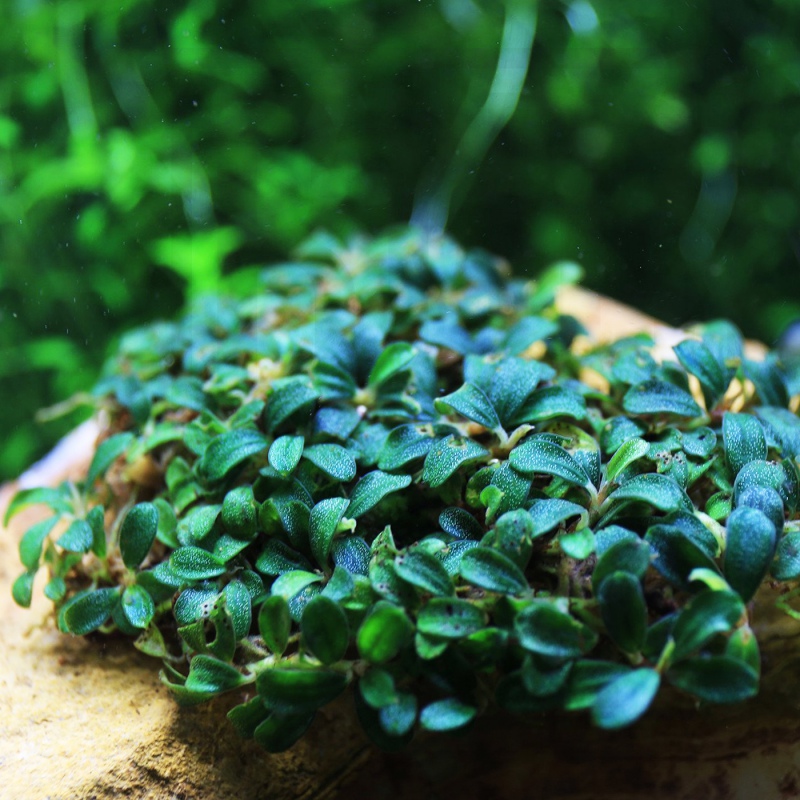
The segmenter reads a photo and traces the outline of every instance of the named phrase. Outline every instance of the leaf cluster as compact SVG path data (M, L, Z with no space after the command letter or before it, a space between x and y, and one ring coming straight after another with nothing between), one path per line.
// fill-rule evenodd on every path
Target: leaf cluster
M370 737L385 749L403 746L418 728L440 732L468 726L489 705L520 712L588 710L597 726L612 729L631 724L646 711L664 682L708 703L741 701L757 693L760 669L759 648L749 623L748 605L765 580L795 583L800 575L800 423L792 390L799 381L773 353L759 362L746 357L740 333L725 321L705 324L675 348L676 361L657 362L647 336L631 337L581 353L572 346L581 324L552 308L554 288L579 276L577 268L561 264L531 281L510 280L501 260L406 229L377 239L344 243L321 233L301 246L296 262L263 270L263 292L242 302L207 297L185 319L136 330L125 338L93 394L113 420L83 481L18 493L6 519L32 503L49 506L53 516L27 530L19 545L24 571L14 585L14 600L29 606L35 574L44 565L62 632L79 635L119 632L164 663L162 679L181 704L196 704L235 689L249 698L228 714L238 733L275 752L301 738L319 709L351 687L359 718Z

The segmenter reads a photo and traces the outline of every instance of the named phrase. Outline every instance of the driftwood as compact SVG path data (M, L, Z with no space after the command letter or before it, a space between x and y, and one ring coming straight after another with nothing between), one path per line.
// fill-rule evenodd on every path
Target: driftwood
M236 737L223 714L238 698L227 698L196 709L179 709L157 680L158 662L137 653L128 642L99 637L82 639L62 635L55 629L51 604L41 596L42 581L38 579L31 610L18 609L10 598L10 586L19 569L16 547L21 532L37 518L34 510L18 515L0 541L0 796L24 800L84 800L117 797L196 800L312 800L357 797L398 800L445 797L556 800L707 800L779 800L800 797L800 624L774 610L774 599L767 588L755 600L754 622L764 654L764 682L760 696L740 706L699 709L678 693L663 692L644 720L616 734L592 729L585 715L554 714L531 719L496 713L460 735L419 736L403 754L383 754L368 744L358 728L348 697L323 710L307 736L287 754L270 755ZM559 296L559 308L580 318L597 340L647 329L666 351L684 335L628 308L582 290L570 290ZM46 460L0 492L0 510L19 486L50 485L85 472L100 427L90 420L60 444Z

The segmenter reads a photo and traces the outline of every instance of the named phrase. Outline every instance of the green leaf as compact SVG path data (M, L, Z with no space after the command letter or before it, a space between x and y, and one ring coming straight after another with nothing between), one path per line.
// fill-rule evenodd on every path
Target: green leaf
M267 647L278 656L282 655L287 646L291 630L291 618L287 600L282 595L270 595L261 605L258 616L258 624L260 633Z
M650 527L645 537L655 556L652 561L654 567L672 584L681 588L688 586L690 574L696 569L706 569L719 573L717 565L707 552L703 549L684 532L676 526L658 524Z
M742 506L733 511L727 520L724 565L724 576L733 589L737 591L746 603L752 598L768 571L774 555L776 546L776 530L772 522L759 510Z
M290 474L295 468L299 462L302 455L305 441L303 436L291 435L285 435L276 438L270 446L268 453L268 462L276 471L284 475Z
M495 549L484 547L476 547L471 549L462 557L459 568L462 578L469 583L484 589L505 594L520 595L529 592L529 585L521 569L507 556Z
M439 524L443 531L458 539L463 539L467 540L472 539L476 540L481 538L486 533L482 525L465 509L458 507L450 507L443 510L438 519Z
M402 609L393 604L383 600L378 600L360 625L356 637L356 643L361 657L373 664L385 663L395 657L412 639L414 627Z
M238 429L223 433L215 437L204 451L202 456L197 464L197 472L210 482L217 482L226 477L232 470L243 462L267 448L267 441L261 433L255 430L247 429Z
M580 659L572 665L567 684L567 693L563 706L568 710L579 710L591 707L600 691L618 677L629 674L630 669L618 663L588 659Z
M475 716L478 710L470 705L466 704L455 698L448 698L428 704L420 713L420 724L423 729L434 731L446 731L453 730L466 726Z
M399 698L394 679L389 672L381 668L372 666L364 674L359 681L358 688L364 700L371 708L378 709L390 704L398 702Z
M543 474L559 477L572 484L586 488L593 494L594 489L587 474L574 458L562 447L547 439L536 436L530 436L510 452L509 462L514 469L526 475Z
M489 451L471 439L451 434L433 444L425 459L422 480L432 488L440 486L454 473L465 464L488 459L490 455Z
M68 489L68 484L64 484L56 489L47 487L24 489L16 493L8 505L2 524L7 527L12 518L22 510L32 505L42 504L50 507L55 513L72 511L72 506L70 500L70 493Z
M348 677L346 673L326 668L308 667L271 667L261 671L256 678L257 689L265 705L272 710L284 713L310 713L336 698L347 687Z
M794 513L800 503L800 488L796 469L788 459L778 463L771 461L750 461L742 468L736 477L734 485L733 501L735 506L739 504L739 499L744 492L751 487L760 487L771 488L777 491L789 511Z
M440 560L420 548L417 548L395 557L394 564L395 571L399 577L410 584L436 596L451 596L455 590L448 574Z
M558 331L558 324L552 320L537 316L529 315L523 317L514 325L508 331L501 346L505 350L514 355L524 352L533 343L549 337Z
M104 559L107 553L107 546L105 526L105 515L103 506L95 506L90 510L86 516L86 521L88 522L92 532L92 542L91 549L99 558Z
M87 474L86 487L92 487L97 479L104 474L116 459L123 454L134 439L133 433L125 432L113 435L102 442L95 452Z
M777 533L779 534L783 531L785 519L785 513L783 501L778 492L771 488L756 486L750 486L742 491L737 498L737 507L745 506L756 509L765 514L775 527Z
M646 455L649 450L649 443L639 438L634 438L626 441L619 447L610 461L607 467L607 481L613 482L620 473L633 463Z
M311 510L309 525L309 536L312 553L320 566L326 567L333 539L344 514L348 509L350 502L345 498L335 497L321 500Z
M745 605L736 593L731 591L708 589L694 596L680 612L672 634L675 641L675 648L672 655L672 662L677 661L689 655L704 645L715 635L731 631L745 613Z
M252 599L249 591L241 580L235 579L226 585L223 593L224 597L224 605L231 618L233 625L235 640L240 640L249 634L252 621Z
M355 486L350 496L350 504L347 509L349 518L356 519L366 513L376 505L387 495L405 488L411 484L412 479L410 475L392 475L381 471L375 470L364 475Z
M586 508L576 503L560 499L553 499L549 498L535 501L528 512L533 522L533 528L532 537L535 538L550 532L567 520L575 516L588 517Z
M630 724L642 716L650 706L660 686L660 675L655 669L641 668L632 671L613 680L599 692L592 706L592 718L595 724L604 729L618 729Z
M288 601L311 584L321 582L323 579L322 575L301 570L295 570L283 573L272 583L271 592L274 595L281 595Z
M601 616L607 631L616 645L626 653L639 653L644 645L647 625L647 609L641 584L637 577L629 572L616 571L610 574L602 582L598 594Z
M717 443L717 435L711 428L705 427L701 427L691 431L685 431L682 435L682 443L684 452L689 455L704 459L709 457L715 450Z
M21 539L19 545L19 552L20 560L27 570L35 571L39 565L44 541L60 518L59 516L54 516L34 524L27 530Z
M758 673L745 663L730 657L717 655L688 658L672 666L667 673L668 679L677 687L706 701L716 703L733 703L740 702L756 695L758 690Z
M627 413L647 415L660 414L672 414L685 417L698 417L702 415L702 410L693 399L690 393L666 381L653 378L633 386L628 390L623 398L623 408Z
M62 577L57 576L52 578L45 586L43 592L46 598L56 603L63 599L66 594L67 588L66 583Z
M436 439L436 429L449 431L453 429L448 426L437 426L413 424L404 424L393 429L387 437L380 452L377 466L382 470L397 470L418 459L425 457Z
M383 707L378 711L381 726L387 735L393 737L401 737L410 732L416 720L417 710L417 701L413 694L400 692L396 703L390 704Z
M559 542L562 552L571 558L582 560L587 558L595 551L595 542L593 532L588 528L582 528L575 531L562 533L559 537Z
M792 531L782 538L778 544L777 549L776 559L772 567L771 574L778 580L793 580L800 577L800 531Z
M537 389L525 400L515 412L509 424L516 426L526 423L536 423L560 417L568 417L578 420L584 419L587 413L586 402L582 395L571 389L556 385Z
M252 486L240 486L228 492L225 496L220 513L222 522L229 534L237 539L250 540L256 537L258 531L257 506L254 496Z
M420 611L417 621L417 628L422 634L448 639L460 639L475 633L485 626L487 622L487 616L482 610L468 601L454 598L432 598Z
M140 586L133 585L125 588L122 595L121 608L126 620L135 628L145 629L149 626L155 614L155 605L149 593Z
M633 476L618 487L605 501L604 507L623 502L643 502L665 512L681 509L692 510L693 506L683 489L669 476L657 473L646 473Z
M368 380L368 385L375 387L384 383L390 378L407 367L416 355L416 350L406 342L394 342L383 349L371 370Z
M702 342L692 339L687 339L673 348L680 362L688 372L697 377L700 383L704 398L706 407L709 411L714 408L725 393L728 387L728 381L722 369L711 351Z
M120 587L115 588L106 588L90 591L85 594L77 595L63 608L63 621L67 632L77 635L85 635L97 629L105 623L111 615L120 598L122 591Z
M306 447L302 457L307 459L322 471L338 481L348 482L356 476L356 461L352 454L343 446L336 444L320 444Z
M767 446L763 428L760 422L751 414L727 412L723 416L722 430L725 453L734 475L738 474L742 468L752 461L763 462L767 457Z
M592 575L593 590L598 593L605 578L617 572L629 573L638 579L642 579L650 565L651 553L650 548L646 542L638 538L635 534L631 534L632 538L622 538L616 541L603 551L599 557ZM600 533L596 537L600 539Z
M29 608L32 601L33 584L35 576L35 570L26 572L17 577L12 586L12 598L17 605L24 608Z
M433 404L441 414L448 414L454 411L464 417L480 424L489 430L496 430L500 428L500 421L493 405L483 390L470 383L464 383L459 389L452 393L436 399Z
M156 535L158 526L158 510L152 503L147 502L135 504L128 512L121 526L119 545L123 561L129 569L136 569L146 557L152 545Z
M266 542L263 550L255 562L256 569L265 575L274 576L294 570L310 571L311 567L310 563L298 552L278 539L270 538Z
M514 627L521 645L526 649L544 656L561 659L577 658L592 649L597 642L598 637L595 632L568 614L558 609L552 603L544 601L535 601L516 616Z
M336 602L322 595L317 595L304 608L300 623L300 628L305 644L319 661L326 665L330 665L344 657L349 641L349 630L347 618L344 611Z
M260 697L257 695L250 700L231 709L226 716L241 739L252 739L255 731L262 722L273 714L264 705Z
M303 376L294 376L273 381L273 390L268 399L265 414L265 424L269 434L273 432L292 417L307 410L310 412L319 395L311 386L307 378Z
M186 679L185 687L191 691L206 692L217 694L233 690L249 681L234 667L213 657L205 655L197 655L191 660L189 674Z
M206 550L193 546L187 546L178 549L171 554L169 561L171 570L182 579L189 581L208 579L224 574L227 565Z
M286 751L305 734L316 716L313 712L295 713L281 713L272 711L267 718L257 726L253 732L253 739L269 753L278 753Z

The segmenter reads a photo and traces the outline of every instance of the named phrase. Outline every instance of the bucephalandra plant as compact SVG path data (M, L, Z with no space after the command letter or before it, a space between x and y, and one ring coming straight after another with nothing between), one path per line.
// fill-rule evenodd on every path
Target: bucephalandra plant
M244 300L205 299L180 322L155 324L127 335L93 394L111 422L83 481L18 492L5 517L38 502L54 513L25 532L19 547L25 571L13 586L16 603L30 605L34 576L44 564L60 630L76 635L119 632L165 664L161 678L182 704L198 703L234 689L249 698L228 713L237 732L276 752L301 738L319 709L351 687L359 719L372 739L386 749L406 744L417 727L436 732L461 728L494 704L518 712L588 709L595 724L610 729L628 725L645 713L664 681L705 702L739 702L757 693L761 661L747 606L763 582L782 584L787 611L800 571L798 365L770 352L761 362L746 358L740 333L726 321L703 325L674 349L677 360L658 363L644 334L582 351L572 346L582 327L551 305L558 285L578 279L575 266L559 264L532 281L513 280L497 259L412 230L347 245L320 234L299 249L300 261L263 270L263 291Z

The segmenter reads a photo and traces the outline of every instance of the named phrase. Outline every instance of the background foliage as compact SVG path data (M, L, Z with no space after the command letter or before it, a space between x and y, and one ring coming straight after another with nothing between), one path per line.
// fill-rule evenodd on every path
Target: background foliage
M230 272L283 256L308 232L322 225L341 234L359 228L375 230L410 217L415 198L450 161L461 137L487 96L496 66L506 5L492 0L251 2L200 0L176 3L14 0L0 38L0 225L0 394L4 401L0 478L17 473L79 419L80 410L40 428L30 423L34 411L90 386L116 332L148 319L173 315L188 294L248 283ZM505 254L520 272L535 271L553 259L572 258L585 266L586 284L673 322L728 316L747 334L772 341L800 309L800 192L800 44L796 39L800 10L794 0L714 0L701 4L654 4L623 0L541 1L531 63L516 112L456 194L448 227L465 243Z

